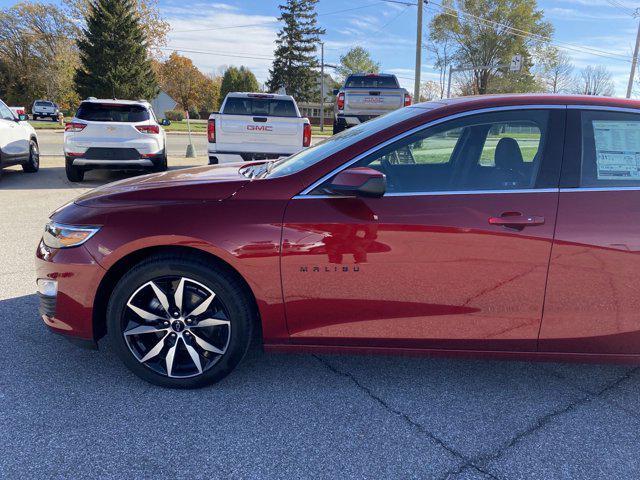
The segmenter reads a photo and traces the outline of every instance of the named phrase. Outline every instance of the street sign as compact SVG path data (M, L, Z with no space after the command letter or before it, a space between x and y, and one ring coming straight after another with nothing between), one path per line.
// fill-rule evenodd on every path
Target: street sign
M522 56L521 54L517 54L512 57L511 62L509 68L509 70L513 72L517 72L521 70L522 68Z

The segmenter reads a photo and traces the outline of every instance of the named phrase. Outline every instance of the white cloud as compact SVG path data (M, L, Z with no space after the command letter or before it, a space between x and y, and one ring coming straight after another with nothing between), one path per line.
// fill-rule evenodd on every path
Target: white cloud
M268 78L268 71L271 66L277 31L279 27L275 17L241 13L235 6L221 3L216 4L216 8L211 9L211 4L198 4L183 6L173 6L163 7L163 12L172 29L168 36L168 46L163 52L168 56L174 49L181 54L190 58L204 73L218 73L229 65L245 65L253 71L260 83L264 83Z

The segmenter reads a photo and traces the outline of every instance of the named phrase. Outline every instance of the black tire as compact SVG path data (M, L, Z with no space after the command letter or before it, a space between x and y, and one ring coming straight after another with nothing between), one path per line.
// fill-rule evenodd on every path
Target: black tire
M26 163L22 164L23 171L27 173L36 173L39 169L39 150L38 145L36 141L32 139L30 142L30 154L29 159Z
M33 113L32 118L34 121L38 119L38 116L34 114Z
M163 155L159 161L151 168L151 172L162 172L167 170L168 168L168 161L166 151L163 154Z
M243 359L249 346L257 316L249 293L235 274L222 269L212 268L211 264L203 262L188 256L168 255L159 255L143 261L130 270L116 285L109 300L106 315L109 341L122 361L130 370L141 378L156 385L172 388L198 388L218 382L228 375ZM218 326L214 328L228 328L224 353L210 360L207 350L196 348L199 360L205 362L201 373L196 373L191 376L175 377L168 376L167 355L170 349L174 347L174 359L180 358L186 367L195 367L193 361L186 356L187 346L198 347L190 335L191 331L183 321L182 330L173 330L174 319L167 313L165 318L172 326L164 328L165 338L160 331L148 335L160 335L148 341L150 346L162 342L162 349L144 363L136 357L123 333L131 320L132 311L127 305L151 281L163 289L171 306L169 310L176 308L175 291L170 288L177 283L179 278L188 278L192 287L182 287L193 295L191 288L198 283L215 293L214 302L218 302L218 308L225 313L229 326ZM155 313L164 314L165 310L156 300ZM146 327L150 322L133 315L137 322ZM197 301L185 311L201 303ZM199 329L192 332L203 335ZM168 335L177 337L172 341ZM204 316L211 315L205 311Z
M65 169L67 178L71 182L79 182L83 181L84 177L84 170L79 167L73 165L73 159L65 158Z
M53 122L57 122L57 118L56 116L52 116L51 119Z
M215 165L219 164L219 161L217 157L213 156L214 157L209 157L209 165Z
M345 131L345 127L343 124L336 122L334 122L333 125L333 133L334 135L343 131L344 129Z

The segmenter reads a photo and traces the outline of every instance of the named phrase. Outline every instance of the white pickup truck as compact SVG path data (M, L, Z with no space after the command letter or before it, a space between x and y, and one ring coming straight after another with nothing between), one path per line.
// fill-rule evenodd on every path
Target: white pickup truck
M274 159L289 156L311 145L311 126L308 119L301 116L295 101L290 95L232 92L227 95L221 107L220 112L211 114L208 121L208 148L209 164L268 159Z
M412 104L412 99L408 91L400 87L396 75L377 73L359 73L349 75L346 79L343 87L335 90L336 100L334 107L334 113L333 134L338 133L349 127L362 123L376 117Z

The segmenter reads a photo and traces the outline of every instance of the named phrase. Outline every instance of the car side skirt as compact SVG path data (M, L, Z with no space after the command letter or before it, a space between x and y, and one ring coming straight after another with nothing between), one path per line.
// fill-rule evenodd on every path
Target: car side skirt
M465 350L431 349L351 346L306 345L294 344L263 344L264 351L270 353L293 354L328 354L351 355L381 355L414 357L484 359L523 361L561 362L584 363L607 363L636 365L640 364L640 354L604 354L545 352L495 351Z

